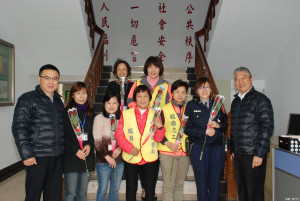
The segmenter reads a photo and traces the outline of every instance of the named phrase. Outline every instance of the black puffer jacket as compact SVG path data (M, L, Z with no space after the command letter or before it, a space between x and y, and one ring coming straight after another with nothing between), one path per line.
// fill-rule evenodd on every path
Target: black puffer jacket
M13 119L12 130L19 153L22 160L25 160L32 157L59 156L64 153L64 140L63 117L64 106L60 98L59 94L55 92L53 98L53 103L51 100L42 90L38 84L35 90L26 93L19 97L15 110Z
M252 87L242 100L240 98L237 93L231 105L231 135L230 144L231 152L237 154L253 154L256 156L263 158L269 152L270 146L270 138L272 135L274 130L274 126L273 111L272 107L271 102L265 95L257 91Z

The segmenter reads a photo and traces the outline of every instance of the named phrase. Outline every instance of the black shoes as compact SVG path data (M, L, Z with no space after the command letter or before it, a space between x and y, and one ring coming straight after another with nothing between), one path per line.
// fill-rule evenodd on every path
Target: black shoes
M158 199L156 195L155 194L154 201L158 201L156 200ZM145 201L145 197L143 197L141 196L142 201Z

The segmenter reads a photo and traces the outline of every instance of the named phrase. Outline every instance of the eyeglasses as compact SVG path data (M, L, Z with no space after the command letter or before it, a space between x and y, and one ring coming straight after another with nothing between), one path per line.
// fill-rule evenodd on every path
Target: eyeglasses
M52 80L56 82L59 81L59 77L55 77L43 76L39 76L42 78L46 80L47 81L51 81Z
M209 86L205 86L203 87L199 87L199 90L202 91L205 89L205 90L209 90L211 88Z

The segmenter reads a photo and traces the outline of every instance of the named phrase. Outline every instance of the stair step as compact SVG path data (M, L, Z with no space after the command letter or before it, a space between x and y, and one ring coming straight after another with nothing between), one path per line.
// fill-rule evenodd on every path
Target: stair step
M196 195L194 195L184 194L183 197L183 201L197 201L197 199ZM96 196L95 192L93 195L92 193L87 195L87 200L92 201L96 201ZM126 199L126 194L124 193L119 193L118 198L119 201L125 201ZM136 199L137 201L141 201L141 193L137 193L136 195ZM162 201L162 194L157 194L158 198L158 201ZM226 201L226 196L225 199L220 196L220 201Z
M107 89L107 86L98 86L97 90L97 94L105 94Z
M194 95L195 95L195 90L194 92L195 87L190 87L190 91L191 93L189 94Z
M189 167L186 179L185 178L184 189L184 194L195 195L197 193L195 181L193 169L191 164L190 163ZM98 187L97 176L96 171L95 171L91 173L91 179L89 183L88 193L96 193ZM162 172L160 167L159 170L158 179L156 187L156 193L159 194L161 193L162 189L161 187L163 182L162 179ZM226 195L227 193L227 182L226 180L222 180L221 182L220 180L220 195ZM126 181L124 180L122 180L121 186L119 192L120 193L125 193L126 185ZM139 184L137 193L141 193L141 188Z
M197 190L196 186L195 181L185 181L184 184L183 196L183 200L192 200L196 201L197 199ZM88 196L88 200L95 200L98 186L98 181L96 180L91 180L88 185L88 193L87 191ZM126 200L126 181L122 180L119 192L119 200ZM162 199L162 187L163 181L157 181L156 188L156 193L158 197L158 201ZM141 195L142 190L141 188L140 181L138 181L137 200L139 200ZM219 197L220 197L220 201L227 201L227 196L226 192L225 194L220 192ZM223 184L227 185L226 181L222 183L221 184L221 190L222 188Z
M103 86L107 86L109 82L109 79L101 79L100 81L100 85Z
M195 68L193 67L187 67L186 69L186 73L195 73Z
M187 79L190 80L196 80L196 74L192 73L188 73L190 74L187 74Z
M189 86L191 87L195 87L196 81L194 80L189 80Z
M102 72L101 79L110 79L111 75L110 77L111 73L112 72Z
M103 68L103 72L112 72L113 71L113 67L111 66L104 66Z
M96 115L97 114L98 114L102 112L102 110L103 106L102 108L103 103L94 103L93 105L93 109Z
M193 199L195 200L197 199L196 197L197 191L195 181L185 181L184 184L184 189L183 193L186 194L190 195L194 195ZM88 194L97 194L98 182L97 180L91 180L88 185ZM162 187L163 181L157 181L156 188L156 193L160 198L160 196L162 192ZM126 192L126 181L124 180L122 180L119 192L119 196L121 194L125 194ZM141 184L140 186L140 181L138 181L138 188L137 193L141 193L142 191Z
M102 103L103 101L104 95L106 94L96 94L95 98L95 102L98 103Z

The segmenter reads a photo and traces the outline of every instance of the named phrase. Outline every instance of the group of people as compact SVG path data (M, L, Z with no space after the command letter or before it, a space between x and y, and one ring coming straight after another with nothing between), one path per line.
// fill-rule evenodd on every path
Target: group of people
M28 92L19 97L14 114L12 130L18 150L26 171L26 201L39 201L43 192L43 201L57 201L62 199L62 173L64 177L64 201L86 201L88 183L92 171L96 169L98 180L97 201L118 201L118 193L123 175L126 179L126 201L135 201L139 178L143 191L140 199L149 201L158 200L155 191L160 165L163 177L162 196L163 201L182 200L184 183L191 160L197 188L197 197L199 201L219 201L219 185L224 168L225 154L223 147L223 134L227 129L227 116L224 109L219 110L215 119L208 121L215 97L213 86L208 78L202 77L196 81L195 90L196 97L187 103L185 101L189 87L188 83L178 79L171 85L162 78L164 67L159 57L151 56L146 61L144 67L144 76L133 83L127 79L131 73L130 65L126 61L118 59L113 68L113 72L117 79L109 83L103 101L103 112L95 116L88 95L84 82L77 82L72 85L69 100L65 108L57 91L60 75L59 70L54 66L49 64L41 67L38 78L39 84L34 91ZM235 173L240 201L257 201L264 200L264 183L266 167L266 155L269 151L270 138L274 128L273 112L270 100L264 95L256 91L252 85L253 78L249 70L243 66L235 70L234 75L235 84L239 91L231 105L231 139L230 146L235 162ZM194 142L189 155L186 144L187 139Z

